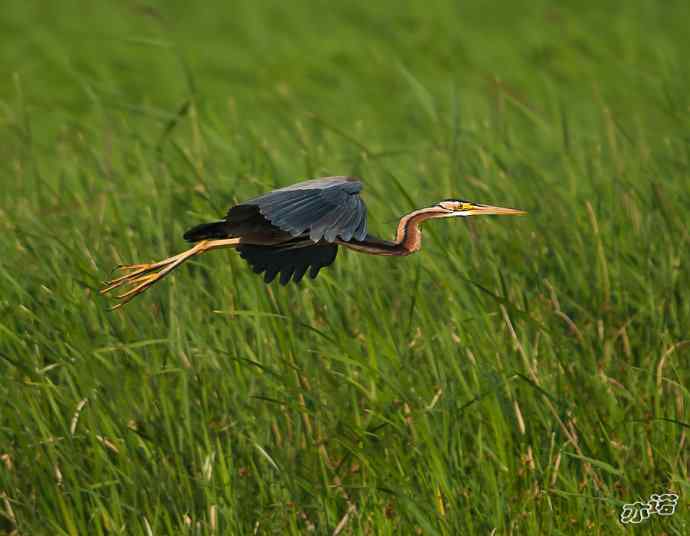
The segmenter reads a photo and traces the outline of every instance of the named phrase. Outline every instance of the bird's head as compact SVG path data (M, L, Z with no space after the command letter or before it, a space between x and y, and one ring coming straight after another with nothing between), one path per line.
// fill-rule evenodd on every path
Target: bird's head
M479 215L521 215L527 213L521 210L494 206L456 199L446 199L438 203L433 207L436 218L457 217L463 217Z

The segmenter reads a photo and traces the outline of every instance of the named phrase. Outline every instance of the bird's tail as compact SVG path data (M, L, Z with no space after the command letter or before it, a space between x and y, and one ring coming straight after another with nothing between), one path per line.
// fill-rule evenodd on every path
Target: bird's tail
M207 239L219 239L228 237L227 222L223 220L213 222L205 223L195 226L184 233L183 238L189 242L196 242Z

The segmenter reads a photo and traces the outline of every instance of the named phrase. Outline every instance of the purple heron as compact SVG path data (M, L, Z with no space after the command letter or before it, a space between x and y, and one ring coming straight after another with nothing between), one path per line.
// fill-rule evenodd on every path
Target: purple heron
M107 282L100 292L105 294L123 286L127 291L115 297L120 301L112 309L118 308L146 290L190 258L212 250L223 248L235 248L250 265L255 273L265 273L264 278L268 284L280 273L280 283L284 285L291 281L300 282L308 269L311 278L316 278L320 269L333 264L339 246L372 255L403 256L416 252L421 248L421 223L430 219L487 215L517 215L526 213L520 210L505 208L456 199L446 199L432 206L413 211L399 219L395 241L382 240L367 233L367 209L359 194L362 189L361 180L352 177L336 176L306 181L272 191L230 208L224 219L195 226L184 234L184 239L194 244L190 249L156 263L123 265L116 267L125 274Z

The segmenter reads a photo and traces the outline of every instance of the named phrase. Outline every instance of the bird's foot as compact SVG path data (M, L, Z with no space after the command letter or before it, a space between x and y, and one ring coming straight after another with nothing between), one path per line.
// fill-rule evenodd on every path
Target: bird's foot
M156 263L152 263L121 265L116 267L115 271L126 272L121 276L104 283L104 287L99 292L104 295L120 287L130 287L127 291L114 297L120 302L110 308L113 310L118 309L143 292L166 275L182 262L190 256L183 253Z
M162 277L160 272L153 272L155 273L145 274L124 281L133 287L121 294L114 296L120 302L113 306L112 311L122 306L139 294L143 292Z
M104 287L99 292L104 295L118 288L125 286L127 290L122 294L114 297L120 301L110 309L113 310L123 306L132 299L146 290L155 283L160 280L181 264L192 257L214 249L238 247L240 238L228 238L230 239L204 240L198 242L191 248L176 255L155 263L122 265L116 267L114 271L120 271L124 274L104 283Z

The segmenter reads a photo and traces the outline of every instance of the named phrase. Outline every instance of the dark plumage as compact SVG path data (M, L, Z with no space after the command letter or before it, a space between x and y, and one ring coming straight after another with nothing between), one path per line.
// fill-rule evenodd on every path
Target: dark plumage
M395 241L382 240L367 234L367 213L365 205L359 195L363 185L358 178L337 176L306 181L272 191L231 207L224 219L195 226L184 234L184 239L195 244L190 249L157 263L125 265L119 268L128 273L111 281L100 291L104 294L123 285L131 285L130 290L116 297L122 301L116 307L123 305L161 279L188 259L208 251L221 248L235 248L257 274L264 273L265 282L270 282L280 275L279 282L284 285L291 281L299 282L308 271L310 278L315 278L321 269L333 263L339 246L372 255L403 256L419 250L421 246L421 223L429 219L486 214L522 214L522 211L449 199L432 206L411 212L399 220Z
M316 278L320 269L333 263L337 253L337 246L331 244L337 239L362 241L367 235L367 223L366 206L358 194L362 189L362 183L357 179L350 177L329 177L303 182L275 190L232 207L223 220L197 225L184 234L185 241L196 242L203 240L239 237L256 244L239 245L237 249L240 254L252 267L256 273L265 273L264 279L268 284L280 273L280 283L284 285L291 281L299 282L308 269L311 278Z
M332 242L338 237L346 241L353 239L361 241L366 237L367 229L366 207L358 194L362 189L362 183L357 179L350 177L329 177L303 182L273 191L250 200L230 209L226 218L227 222L232 222L244 213L245 207L258 207L259 212L272 224L296 237L308 231L309 237L314 243L322 239Z
M259 274L265 272L264 281L269 284L280 273L280 284L285 285L292 279L296 284L300 282L305 273L309 270L309 275L313 280L318 274L320 269L333 263L337 254L338 247L334 244L303 246L293 248L289 246L281 247L242 245L237 247L240 256L250 264L254 272Z

